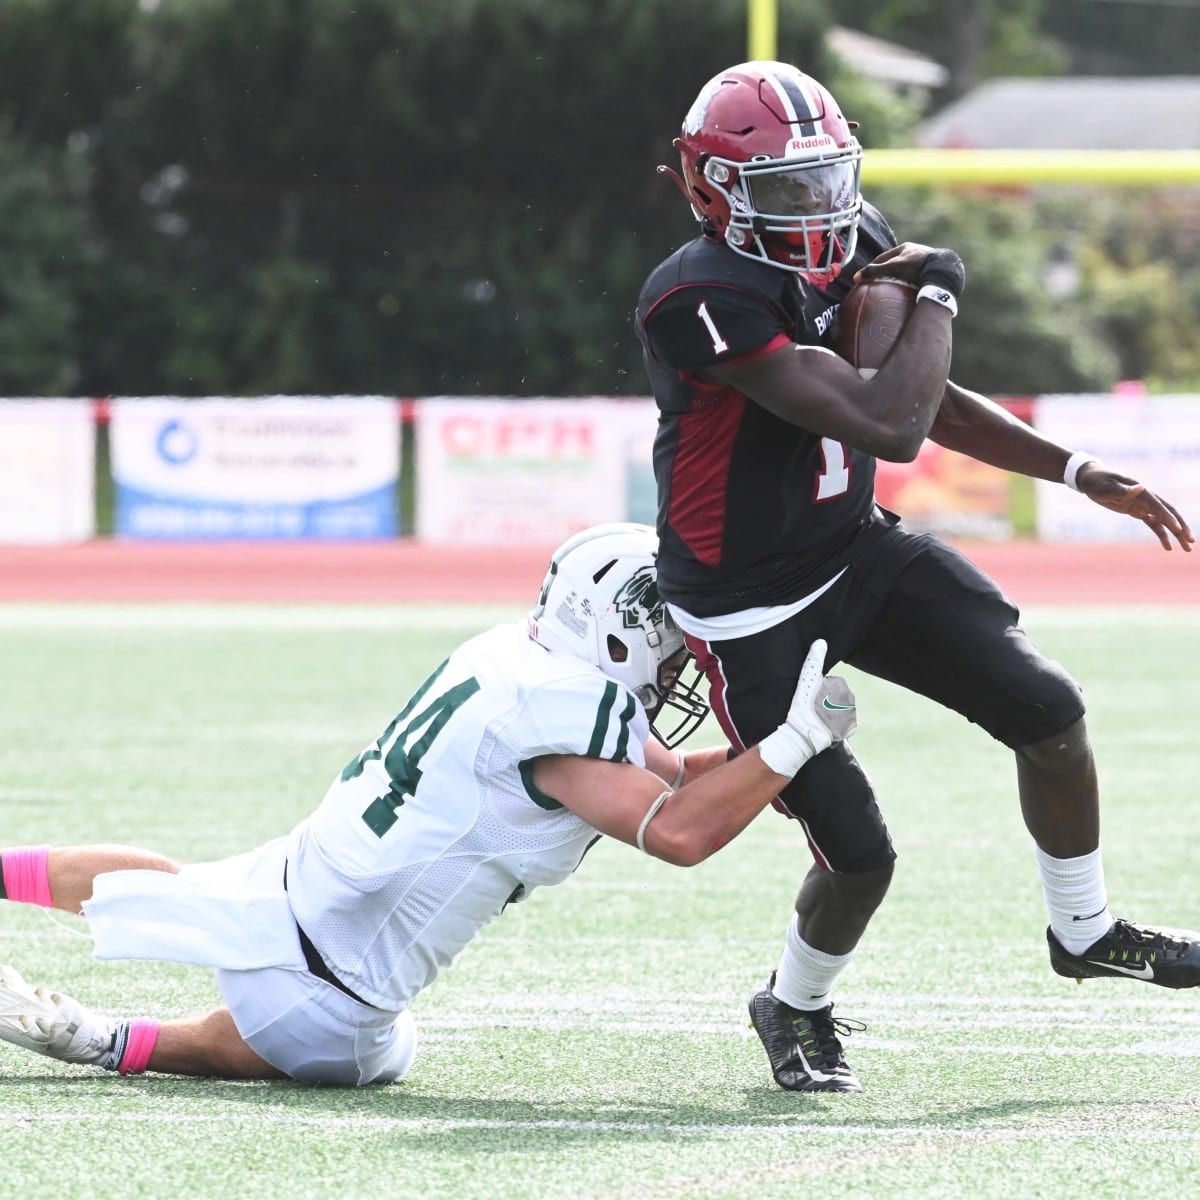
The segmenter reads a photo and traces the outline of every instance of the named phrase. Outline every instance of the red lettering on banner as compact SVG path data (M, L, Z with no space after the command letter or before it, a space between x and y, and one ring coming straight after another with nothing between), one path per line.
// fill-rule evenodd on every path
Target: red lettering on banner
M590 456L595 450L594 425L589 422L567 421L555 421L552 426L551 453L557 455L563 456L573 454Z
M595 451L595 430L593 422L574 419L546 419L530 415L494 418L464 415L448 418L441 423L442 450L452 458L522 458L535 456L544 458L591 457Z
M532 416L514 416L495 422L494 429L493 453L498 457L512 457L536 453L544 449L545 423Z

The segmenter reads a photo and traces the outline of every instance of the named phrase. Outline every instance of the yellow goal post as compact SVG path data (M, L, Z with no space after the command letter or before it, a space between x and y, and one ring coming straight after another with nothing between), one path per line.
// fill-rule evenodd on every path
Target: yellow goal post
M862 173L864 185L946 185L1023 186L1037 184L1075 184L1138 187L1200 186L1200 150L1011 150L945 149L867 149L864 155Z
M863 182L869 185L908 185L921 184L1007 186L1039 184L1073 184L1141 187L1200 186L1200 150L1089 150L943 149L867 149L863 165ZM747 0L747 49L750 60L773 60L777 56L778 0Z

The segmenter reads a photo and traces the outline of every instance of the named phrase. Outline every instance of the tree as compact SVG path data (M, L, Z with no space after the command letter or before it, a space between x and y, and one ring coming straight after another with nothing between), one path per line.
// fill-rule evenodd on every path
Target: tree
M1106 390L1118 376L1117 359L1081 306L1065 304L1048 292L1042 271L1057 241L1057 226L1047 222L1031 198L888 188L878 196L901 238L956 248L967 263L967 288L955 328L952 375L958 383L986 393L1028 395L1049 392Z
M6 134L0 134L0 255L0 394L66 394L78 385L77 359L80 287L90 260L84 208L77 197L83 182L70 154L28 153Z
M839 23L869 32L928 55L949 69L950 81L937 97L941 104L965 94L983 80L994 75L1042 74L1058 70L1062 63L1061 50L1043 36L1040 24L1046 0L842 0L836 12Z

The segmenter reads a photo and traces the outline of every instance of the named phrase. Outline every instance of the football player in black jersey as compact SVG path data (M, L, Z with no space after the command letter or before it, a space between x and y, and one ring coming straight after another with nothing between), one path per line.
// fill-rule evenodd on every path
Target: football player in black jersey
M654 456L659 499L659 585L710 683L712 705L735 750L755 744L785 713L806 648L819 636L829 642L827 670L839 659L951 707L1015 751L1022 814L1034 839L1050 920L1047 933L1052 968L1065 977L1126 976L1174 988L1200 985L1200 936L1180 937L1111 917L1099 850L1098 789L1080 690L1062 667L1042 656L1021 630L1016 607L967 559L934 537L914 534L873 501L874 460L911 461L926 438L1000 468L1073 486L1091 500L1144 521L1167 550L1194 543L1187 523L1169 503L1136 481L1046 439L985 398L950 382L951 327L965 283L963 263L954 251L897 242L885 219L859 195L861 147L833 97L822 85L790 65L757 61L728 69L704 85L677 138L683 177L670 169L703 230L651 272L640 295L636 322L660 416ZM801 1091L859 1091L837 1036L848 1028L832 1015L831 990L889 885L895 854L870 782L847 745L808 762L779 797L776 807L803 823L815 862L799 891L779 968L749 1004L779 1085ZM917 287L916 307L886 363L869 379L831 352L838 304L855 282L886 275Z

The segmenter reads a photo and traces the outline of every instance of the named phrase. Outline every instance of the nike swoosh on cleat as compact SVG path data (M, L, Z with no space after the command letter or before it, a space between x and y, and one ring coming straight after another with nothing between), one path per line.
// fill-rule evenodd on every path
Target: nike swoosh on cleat
M824 708L830 711L848 711L854 708L856 705L843 705L832 702L828 697L824 697L822 703Z
M1153 967L1148 963L1142 963L1140 968L1136 969L1118 964L1104 961L1084 960L1093 965L1120 972L1133 977L1151 980L1154 976Z

